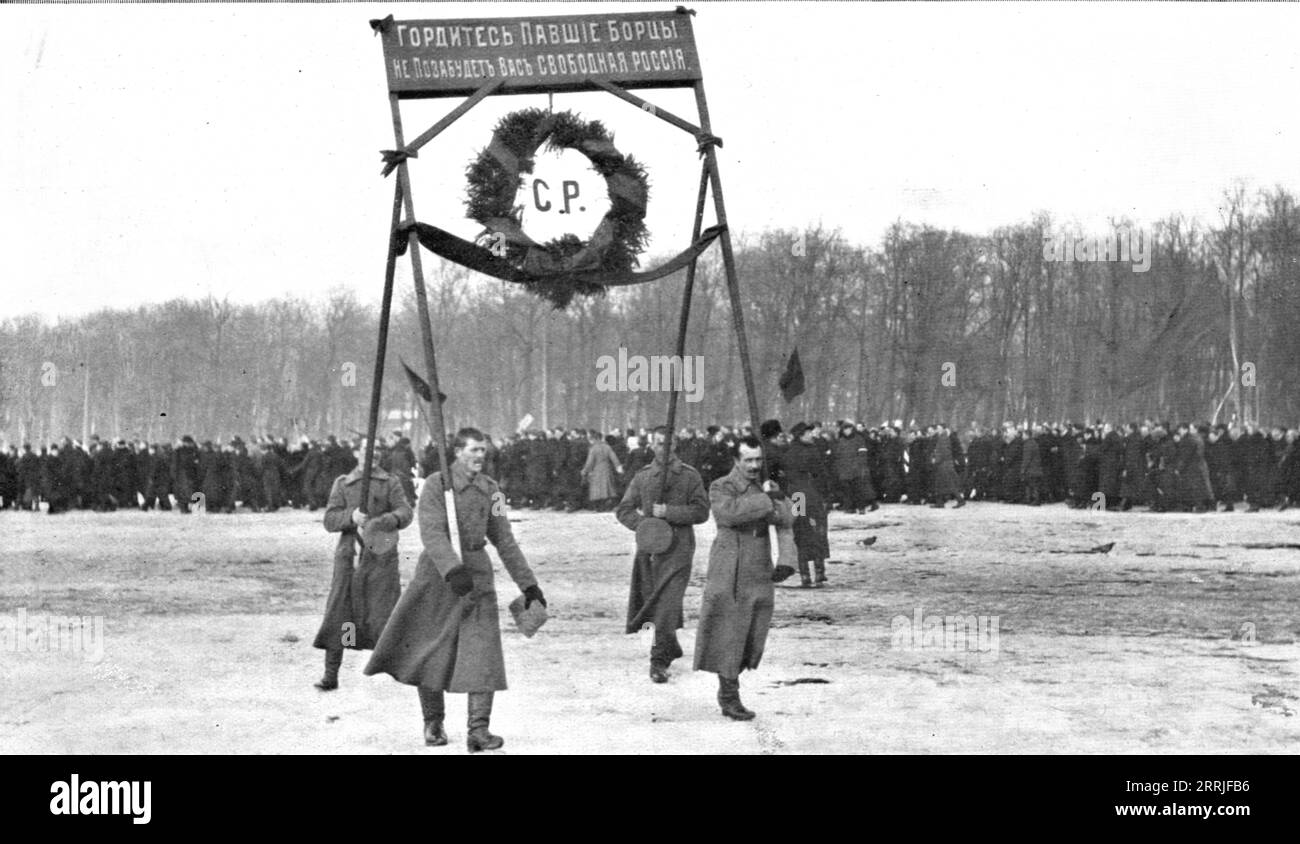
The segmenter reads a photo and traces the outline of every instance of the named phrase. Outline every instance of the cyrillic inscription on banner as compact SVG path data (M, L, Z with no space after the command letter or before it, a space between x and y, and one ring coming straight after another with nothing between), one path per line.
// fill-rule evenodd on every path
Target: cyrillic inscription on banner
M393 21L382 34L389 90L403 98L466 96L492 80L505 79L500 93L528 93L591 89L590 79L600 79L628 88L689 86L702 77L689 14L668 11L662 12L486 19Z

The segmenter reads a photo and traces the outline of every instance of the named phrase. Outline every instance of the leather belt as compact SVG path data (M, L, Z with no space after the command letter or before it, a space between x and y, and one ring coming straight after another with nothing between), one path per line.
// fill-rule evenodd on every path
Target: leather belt
M462 542L462 550L471 552L482 551L486 546L485 542L472 543Z
M759 520L754 522L734 526L732 529L740 533L744 533L759 538L767 535L767 522Z

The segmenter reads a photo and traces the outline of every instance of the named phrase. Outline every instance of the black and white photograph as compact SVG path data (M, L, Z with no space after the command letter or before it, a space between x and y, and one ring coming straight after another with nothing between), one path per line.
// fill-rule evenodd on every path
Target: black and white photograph
M1125 3L418 3L4 4L0 31L0 753L55 756L534 755L1278 756L1300 749L1300 115L1299 10L1293 4ZM1190 769L1180 780L1128 782L1105 814L1250 815L1250 781ZM54 787L50 813L102 812L93 781Z

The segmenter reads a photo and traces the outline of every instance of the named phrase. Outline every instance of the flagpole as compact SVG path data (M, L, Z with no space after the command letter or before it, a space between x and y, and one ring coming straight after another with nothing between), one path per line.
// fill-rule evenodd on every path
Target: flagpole
M397 252L397 228L400 221L403 198L401 186L399 182L395 188L383 293L381 306L378 341L370 401L367 432L367 440L363 460L363 467L360 508L365 516L369 517L371 476L386 353ZM354 566L360 567L362 554L359 553ZM365 546L363 537L361 546L364 552Z

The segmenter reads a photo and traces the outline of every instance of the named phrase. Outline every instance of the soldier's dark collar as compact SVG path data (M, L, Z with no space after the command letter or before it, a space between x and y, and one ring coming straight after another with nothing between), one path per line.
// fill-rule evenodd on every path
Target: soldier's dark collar
M481 471L471 478L469 473L461 461L456 459L452 464L450 469L454 492L461 492L471 485L476 487L485 494L491 494L490 484Z

